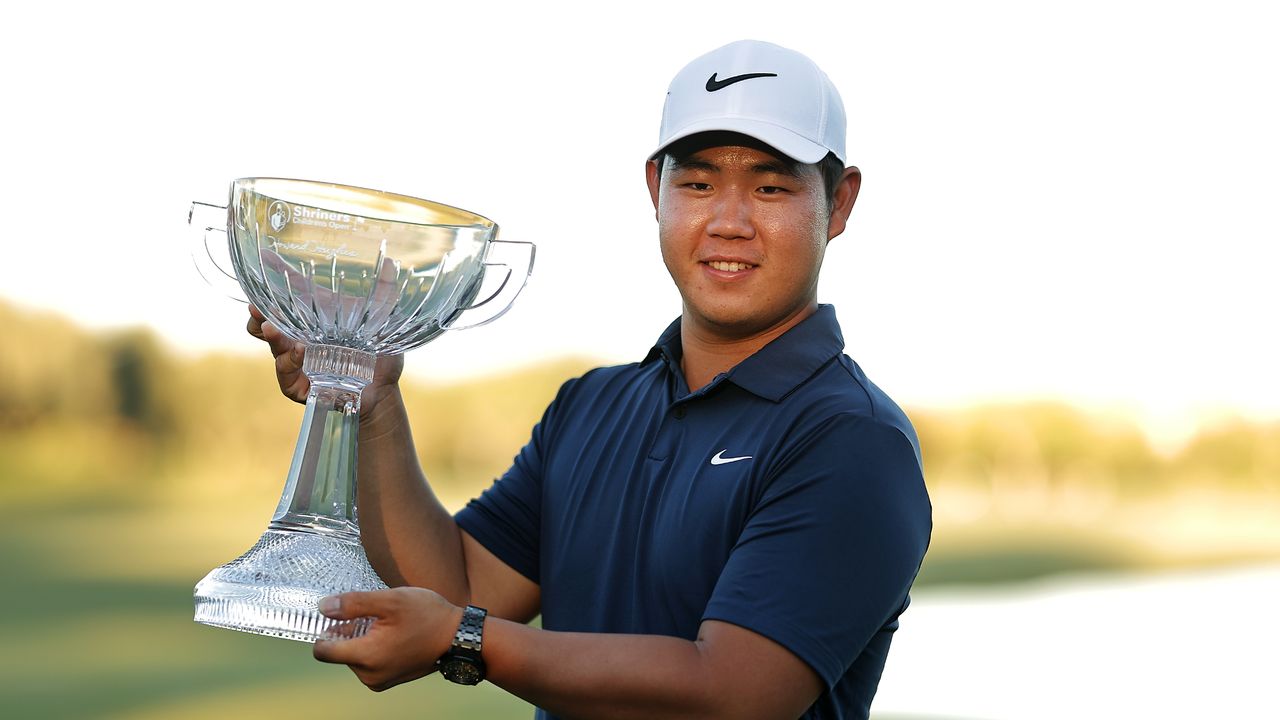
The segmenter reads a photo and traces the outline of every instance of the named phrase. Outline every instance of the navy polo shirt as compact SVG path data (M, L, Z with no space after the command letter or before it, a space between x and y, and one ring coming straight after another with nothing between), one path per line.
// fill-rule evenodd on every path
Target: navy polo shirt
M506 474L455 516L459 525L506 564L540 585L542 625L547 630L669 635L694 640L702 620L723 620L772 638L812 667L827 687L805 718L866 718L894 631L930 538L931 508L923 480L917 436L905 414L842 352L844 344L832 306L825 307L698 391L690 393L680 368L680 323L672 323L643 362L594 370L564 385Z

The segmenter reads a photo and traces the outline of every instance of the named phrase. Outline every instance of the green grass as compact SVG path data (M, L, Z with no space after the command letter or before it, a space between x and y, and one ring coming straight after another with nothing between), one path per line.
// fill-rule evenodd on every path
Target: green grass
M349 717L355 714L384 718L531 718L532 707L495 687L461 688L432 677L378 694L369 691L344 667L316 663L307 644L210 628L192 622L192 587L198 576L145 579L83 572L87 560L110 553L112 520L118 520L122 533L148 513L107 503L103 507L56 508L11 512L0 532L0 565L7 579L0 588L0 668L0 697L4 698L5 718L256 718L300 716L316 719ZM147 556L125 545L137 558L116 558L119 563L147 564ZM67 537L77 527L87 528L79 537Z

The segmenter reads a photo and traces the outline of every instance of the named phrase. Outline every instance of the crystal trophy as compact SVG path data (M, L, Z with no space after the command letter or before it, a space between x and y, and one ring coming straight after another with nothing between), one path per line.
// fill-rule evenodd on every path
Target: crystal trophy
M306 344L303 370L311 382L302 425L282 494L266 531L250 550L211 572L195 586L195 621L213 626L309 642L328 635L341 623L344 638L364 634L373 620L366 618L353 623L328 619L318 612L317 599L334 593L387 588L369 563L360 541L356 502L356 451L361 390L372 380L377 355L403 352L429 342L445 331L485 324L504 314L526 283L536 254L532 243L497 240L498 225L483 216L443 204L402 195L330 183L274 178L246 178L233 181L227 206L193 203L188 219L199 246L192 252L198 269L211 284L235 287L287 336ZM215 258L224 246L232 269L227 272ZM512 254L504 263L491 256Z

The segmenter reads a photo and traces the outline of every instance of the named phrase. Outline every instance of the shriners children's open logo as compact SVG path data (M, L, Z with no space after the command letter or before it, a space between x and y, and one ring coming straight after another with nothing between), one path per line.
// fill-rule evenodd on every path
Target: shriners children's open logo
M268 207L268 217L271 228L276 232L281 231L289 221L291 214L291 210L289 206L282 201L275 201Z

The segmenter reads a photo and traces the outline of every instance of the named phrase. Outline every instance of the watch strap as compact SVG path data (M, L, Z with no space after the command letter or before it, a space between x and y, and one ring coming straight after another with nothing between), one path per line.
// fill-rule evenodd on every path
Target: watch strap
M483 643L483 626L487 613L486 609L469 605L463 610L463 615L450 648L437 662L441 675L451 682L470 686L475 685L484 680L486 671L481 654Z
M469 605L465 608L451 648L452 652L477 659L480 659L483 642L483 626L487 613L487 609Z

